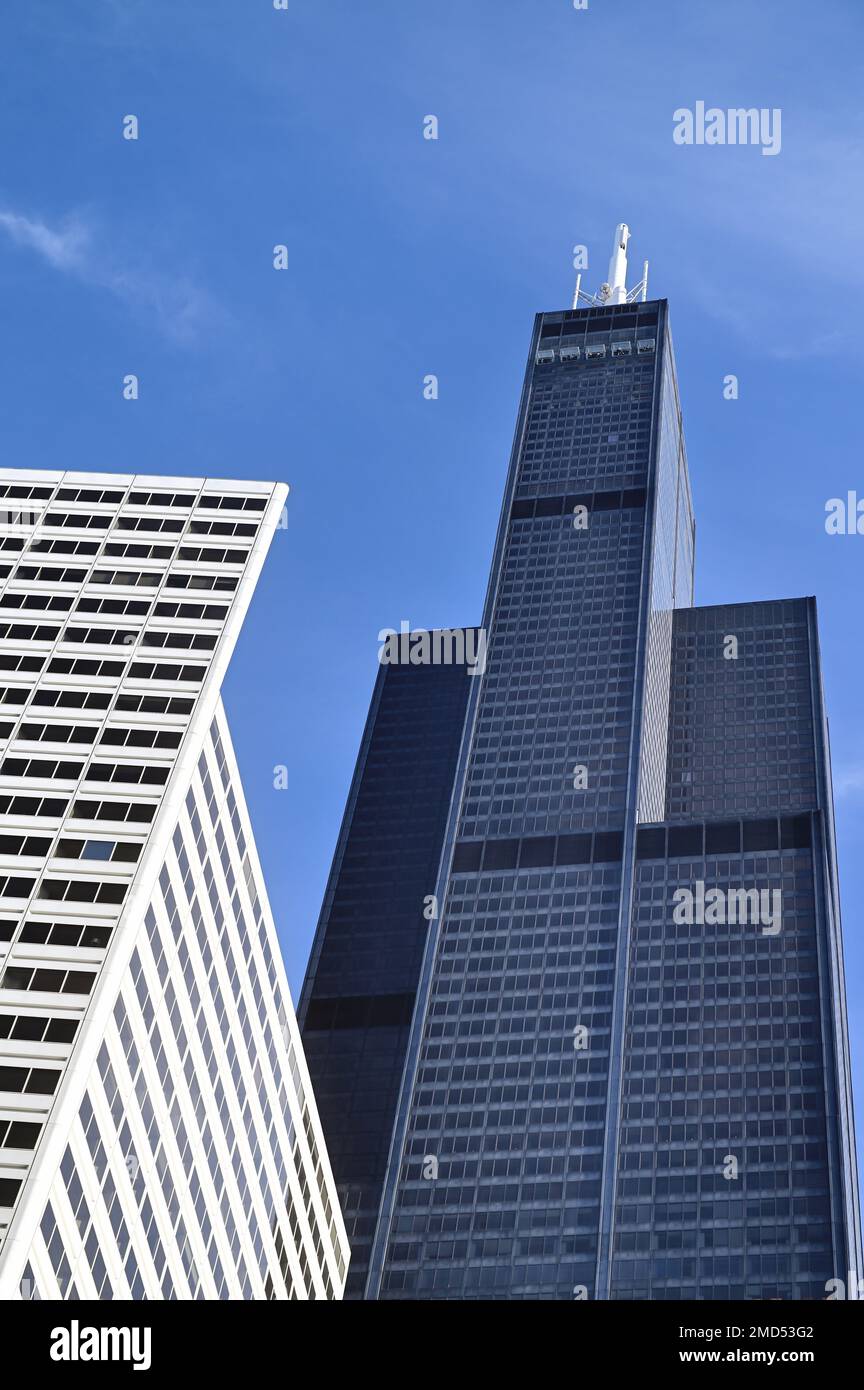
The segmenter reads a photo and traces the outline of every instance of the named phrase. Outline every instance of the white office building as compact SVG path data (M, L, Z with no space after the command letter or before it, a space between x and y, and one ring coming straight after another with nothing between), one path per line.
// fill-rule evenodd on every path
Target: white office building
M280 1299L341 1298L349 1251L221 700L220 685L286 497L282 484L0 469L0 1299Z

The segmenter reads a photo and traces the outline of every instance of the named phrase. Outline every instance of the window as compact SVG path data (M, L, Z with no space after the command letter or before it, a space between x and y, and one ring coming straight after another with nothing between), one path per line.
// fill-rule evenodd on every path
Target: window
M116 490L85 488L59 487L55 500L60 501L100 504L115 504L123 501L123 492Z
M236 590L238 580L236 576L226 575L186 574L169 572L166 577L165 588L172 588L206 590L219 590L229 592Z
M46 921L40 920L27 920L22 927L20 941L25 944L39 944L57 946L66 949L80 947L91 949L104 949L110 941L112 928L107 925L95 925Z
M162 632L155 632L148 630L142 634L141 645L147 647L167 647L188 650L213 650L217 644L218 638L216 634L202 634Z
M44 486L32 486L20 484L0 484L0 497L21 500L48 500L52 493L52 488Z
M195 503L195 497L191 494L175 494L159 492L132 491L128 496L127 504L138 506L173 507L189 508Z
M53 1095L61 1075L60 1071L36 1068L10 1068L0 1067L0 1090L6 1089L29 1094ZM4 1079L13 1084L4 1084Z
M54 658L49 662L48 671L52 674L64 674L85 675L93 677L117 677L123 674L124 668L123 663L118 661L81 658Z
M22 562L18 567L14 576L16 580L31 580L55 583L65 582L70 583L83 583L87 575L87 570L83 568L61 567L38 565L40 566L29 565Z
M254 537L258 529L253 525L237 522L198 521L194 520L189 523L189 533L193 535L217 535L221 536Z
M203 508L261 512L266 509L267 499L259 497L245 497L205 494L199 498L198 505Z
M132 784L163 785L168 781L169 768L128 764L118 765L94 762L88 768L84 780L88 782L96 781L109 782L124 782ZM3 765L0 765L0 774L3 770Z
M206 668L201 666L172 664L168 663L155 663L133 662L130 667L129 673L130 677L140 679L152 679L170 681L195 682L202 680L206 673Z
M0 792L0 816L63 816L68 804L66 796L11 796L6 792Z
M143 616L147 614L150 608L150 602L143 600L84 597L79 600L74 609L74 613L99 614L108 614L114 616Z
M21 991L35 991L49 993L89 993L96 975L89 971L75 971L71 970L8 966L0 980L0 988Z
M106 529L110 526L112 518L110 515L98 515L54 513L49 512L42 519L43 525L55 527L74 527L80 529Z
M164 533L181 533L185 526L182 520L173 518L161 518L153 516L138 517L122 516L117 520L116 531L121 532L132 532L140 530Z
M160 602L155 603L154 616L167 618L198 619L213 621L222 621L227 615L227 608L218 604Z
M189 715L194 707L194 701L188 698L175 696L119 694L115 704L115 711L155 713L166 713L174 715Z
M64 631L62 642L107 645L130 645L134 643L139 635L139 630L117 630L109 628L84 628L69 625Z
M35 1148L42 1126L36 1123L6 1120L0 1119L0 1148L12 1148L24 1150L31 1150Z
M249 551L241 549L234 549L203 547L197 547L182 545L178 551L178 558L181 560L215 564L227 563L241 565L245 564Z
M132 542L107 542L103 551L103 556L143 559L170 559L174 553L172 546L168 545L151 544Z
M62 837L57 843L55 855L59 857L85 860L97 862L136 862L140 855L141 845L136 843L89 839L85 840Z
M19 623L0 623L0 638L12 640L53 642L57 637L60 631L59 627L48 625L38 625Z
M26 721L20 724L17 737L21 741L45 741L59 743L74 743L88 745L93 742L98 731L98 726L70 726L48 723L43 724Z
M43 554L47 553L69 555L97 555L99 548L99 542L82 540L70 540L58 538L34 540L31 544L29 554Z
M108 746L139 748L150 748L174 750L180 745L183 735L181 730L166 730L128 729L109 727L104 732L99 742L99 747Z
M129 587L139 586L158 587L162 576L160 572L144 572L132 570L116 570L94 569L90 576L89 583L104 585L123 585Z
M37 856L43 856L49 852L51 844L51 839L47 837L0 834L0 854Z
M39 689L35 692L30 706L41 706L67 708L80 708L104 710L110 706L110 694L106 692L90 692L76 689L66 690Z
M12 655L0 654L0 670L28 672L41 672L45 664L45 658L22 655Z
M0 897L27 898L32 891L35 880L16 876L0 875Z
M56 901L81 902L95 902L107 904L119 904L123 902L128 890L128 884L74 879L73 880L45 879L40 885L38 898Z
M140 823L149 824L155 815L156 805L144 803L124 803L120 802L79 799L75 801L71 813L72 818L80 819Z

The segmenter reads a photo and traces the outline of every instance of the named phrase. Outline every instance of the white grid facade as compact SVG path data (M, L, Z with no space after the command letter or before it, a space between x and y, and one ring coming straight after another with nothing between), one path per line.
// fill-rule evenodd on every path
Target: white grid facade
M59 1298L232 1298L341 1297L348 1251L219 694L222 677L284 501L285 487L243 482L35 473L0 471L0 506L9 509L0 536L0 1171L0 1296Z

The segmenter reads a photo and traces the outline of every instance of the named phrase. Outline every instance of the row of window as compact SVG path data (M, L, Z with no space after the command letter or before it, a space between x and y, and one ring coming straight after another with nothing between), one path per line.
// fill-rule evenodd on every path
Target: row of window
M22 581L37 581L59 583L82 583L86 580L88 571L83 568L46 566L21 563L15 572L14 579Z
M44 797L34 797L5 794L0 794L0 814L54 817L59 817L64 814L68 805L68 799L48 796Z
M89 691L76 689L60 690L36 688L30 705L48 707L105 710L111 705L111 693L106 691ZM114 710L125 712L164 713L179 715L191 714L194 702L185 697L151 696L132 694L119 694ZM33 686L19 687L0 687L0 704L21 705L25 704Z
M156 809L156 804L135 802L129 803L81 799L77 799L72 807L71 818L145 824L152 822ZM68 799L48 796L42 797L2 794L0 798L0 814L39 817L63 817L68 806Z
M8 966L0 980L0 989L65 994L88 995L91 990L96 977L95 972L23 966Z
M151 603L143 600L82 597L72 609L74 614L98 614L114 616L145 616L151 611ZM157 602L153 611L156 617L177 617L195 619L205 618L212 621L223 621L228 611L224 605ZM19 610L30 609L69 611L73 602L72 596L55 598L40 594L25 597L16 595L0 598L0 606L11 607ZM68 641L81 639L70 636L68 628L62 639ZM96 641L101 640L92 634L85 640ZM210 585L194 585L190 587L206 588L215 587ZM146 634L143 639L145 645L151 645ZM185 643L172 643L171 645L188 645ZM129 640L125 633L122 640Z
M55 641L60 631L59 627L55 626L38 624L39 625L16 623L0 623L0 639L27 641L38 641L51 642Z
M29 554L51 554L95 556L99 552L100 542L80 539L69 539L56 537L35 539L31 542Z
M0 1039L10 1039L15 1041L42 1042L67 1044L73 1042L78 1028L78 1020L66 1018L55 1018L47 1016L3 1014L0 1017Z
M44 879L40 884L38 896L42 900L94 903L117 905L123 902L128 891L129 883L104 882L81 880Z
M174 750L179 747L184 733L180 730L158 730L110 727L105 729L99 741L99 747L109 745L115 747L148 748Z
M178 534L184 531L184 522L168 518L120 516L117 520L116 527L117 532L145 531L163 534L168 533ZM228 537L254 537L257 531L256 525L239 522L190 521L187 534L196 535L216 535Z
M206 667L185 664L133 662L126 672L122 662L109 659L75 658L52 658L47 667L48 674L80 675L108 678L127 675L131 678L189 682L198 682L204 678ZM0 653L0 670L39 671L43 668L44 658L24 656L6 656Z
M35 883L35 879L16 876L0 875L0 897L24 898L29 897Z
M102 553L105 557L168 560L174 555L176 542L170 544L106 541ZM61 537L40 538L31 541L28 555L40 554L96 556L99 551L101 542ZM248 550L181 546L177 552L180 559L203 562L244 564L248 554ZM23 538L5 537L0 539L0 551L22 552L26 546Z
M155 695L119 694L115 704L115 710L126 712L161 713L176 715L187 715L191 713L195 701L186 697Z
M72 858L100 862L124 863L137 862L140 856L142 845L136 842L119 842L88 839L64 838L58 840L55 852L56 857ZM1 844L4 837L0 837Z
M99 730L99 725L70 726L50 723L38 723L24 720L18 727L17 738L26 741L45 741L88 745L93 743Z
M71 813L71 818L92 820L103 820L121 823L126 822L148 824L153 820L157 807L153 804L135 802L127 803L79 799L75 801Z
M187 633L155 632L136 630L119 630L107 628L86 628L67 626L61 638L62 642L105 645L132 645L140 640L141 645L155 647L174 647L181 649L213 650L218 639L215 634L198 635ZM0 640L55 642L60 636L61 628L52 625L13 623L0 623Z
M129 677L137 679L152 679L165 681L186 682L197 682L202 681L206 672L206 667L188 664L133 662L129 670Z
M109 570L95 569L88 575L87 570L69 567L35 566L21 564L14 576L15 580L57 583L83 583L106 586L141 587L158 588L163 580L167 588L192 588L233 592L237 585L237 576L175 573L159 571ZM0 600L0 606L16 608L61 609L68 606L72 598L65 596L53 601L47 594L28 592L23 593L7 592Z
M40 1124L18 1121L13 1121L0 1118L0 1149L10 1148L25 1150L34 1150L41 1128Z
M217 621L223 621L228 611L226 607L217 604L170 602L161 601L156 603L154 610L154 616L161 617Z
M154 631L124 630L67 626L61 639L65 642L106 645L130 645L140 640L141 645L156 647L176 647L180 649L212 650L218 641L216 634L197 634ZM0 637L4 636L3 629L4 625L0 624ZM59 635L59 629L55 629L55 636ZM47 640L43 637L37 640Z
M106 692L94 692L79 690L66 690L36 689L33 696L32 705L54 708L58 707L106 710L110 703L110 694ZM19 692L26 698L27 690Z
M169 749L173 750L179 747L183 734L181 730L160 730L114 727L104 728L98 745L121 747ZM67 743L89 745L93 743L101 727L96 725L72 726L51 723L39 724L25 720L18 727L17 740L35 742ZM0 737L9 737L13 724L0 722Z
M0 1066L0 1092L48 1095L54 1095L61 1074L60 1070L34 1067L20 1067Z
M93 762L84 777L88 781L123 782L132 784L155 785L162 786L168 781L169 768L140 765L118 765Z
M0 607L21 610L31 610L64 612L70 610L73 600L73 595L52 596L42 593L24 593L20 594L7 592L0 599Z
M145 616L150 610L152 601L144 600L83 597L75 604L74 614L105 614L115 616Z
M114 517L104 514L88 514L82 513L74 514L47 512L41 518L41 525L53 527L74 527L78 529L108 529Z
M51 837L0 834L0 854L42 857L48 854L51 848L52 842Z
M122 490L98 488L59 487L53 500L95 504L115 504L123 501L124 494Z
M77 781L84 767L83 763L65 760L32 759L7 757L0 764L0 776L35 777L42 779ZM169 769L161 767L150 767L134 765L116 765L92 762L85 775L85 781L121 782L163 786L167 780Z
M0 485L0 497L24 500L46 500L51 497L53 489L42 485L14 484L4 483Z
M108 926L34 920L28 920L23 925L19 939L21 944L36 944L67 948L105 949L110 941L112 928Z
M128 890L128 883L102 882L83 880L44 879L39 886L38 898L46 900L76 902L95 902L115 905L123 902ZM0 875L0 897L29 898L37 880L17 875ZM140 852L140 846L121 846L116 848L130 848ZM117 859L123 859L123 855L116 855Z
M203 495L133 490L126 495L122 489L110 488L59 486L55 493L51 486L19 484L0 484L0 497L19 500L48 500L53 497L57 501L102 505L123 503L136 506L175 507L191 508L197 502L198 506L209 508L226 508L238 511L264 511L267 498L216 494Z

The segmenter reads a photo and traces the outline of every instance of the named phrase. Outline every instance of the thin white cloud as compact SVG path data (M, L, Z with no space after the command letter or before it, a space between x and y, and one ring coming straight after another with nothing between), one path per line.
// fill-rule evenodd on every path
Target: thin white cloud
M61 231L54 231L42 223L11 212L0 211L0 225L16 244L27 247L39 253L53 266L59 269L76 270L82 265L87 238L86 230L78 224L71 224Z
M835 794L838 798L864 793L864 764L851 765L839 770L833 779Z
M56 229L41 221L9 210L0 210L0 228L16 246L32 251L56 270L73 276L83 283L107 290L133 310L146 313L155 319L161 330L177 341L187 343L194 341L205 327L211 328L225 316L210 295L185 276L172 276L139 263L132 269L117 262L115 255L101 244L95 229L76 217Z

